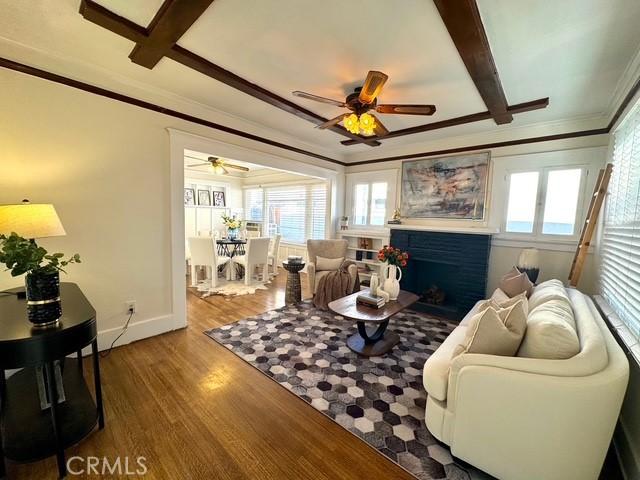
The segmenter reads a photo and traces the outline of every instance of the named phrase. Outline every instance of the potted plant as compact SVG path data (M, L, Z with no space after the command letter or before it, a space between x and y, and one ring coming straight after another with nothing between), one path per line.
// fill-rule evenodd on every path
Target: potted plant
M235 218L235 216L231 217L227 215L223 214L221 216L223 223L228 229L227 234L228 238L234 240L238 238L238 232L242 225L242 221Z
M382 285L382 289L389 294L391 300L396 300L400 291L400 285L399 283L402 277L402 272L401 268L406 267L409 256L407 252L403 252L399 249L389 246L384 246L378 253L378 260L386 263L386 264L382 271L382 277L383 281Z
M36 244L34 240L26 239L14 233L7 235L0 235L0 263L4 264L14 278L26 273L25 282L26 288L28 317L31 322L40 327L55 325L62 314L59 286L59 272L65 272L64 268L68 265L74 263L80 263L80 256L76 254L66 259L62 253L49 254L46 249Z

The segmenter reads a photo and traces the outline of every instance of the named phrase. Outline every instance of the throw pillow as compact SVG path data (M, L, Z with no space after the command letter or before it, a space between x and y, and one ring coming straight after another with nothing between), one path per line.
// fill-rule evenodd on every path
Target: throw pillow
M551 299L532 310L527 319L527 330L517 355L521 357L544 359L569 359L580 352L580 344L576 329L575 318L570 303L562 299Z
M530 295L533 288L533 285L526 274L524 272L520 272L515 266L513 269L503 276L499 286L500 289L510 297L513 297L521 293L526 293L527 297Z
M532 311L542 304L552 300L563 300L570 306L570 301L566 292L566 290L562 283L557 280L551 280L543 283L535 287L529 299L529 305L530 311Z
M509 308L497 310L489 305L472 318L467 329L467 334L464 341L454 349L453 356L465 353L475 353L508 356L513 356L517 352L526 330L527 318L524 303L521 299Z
M499 288L496 288L490 298L491 299L499 303L505 301L509 300L510 297Z
M338 270L344 261L344 257L336 258L328 258L317 256L316 259L316 271L333 271Z

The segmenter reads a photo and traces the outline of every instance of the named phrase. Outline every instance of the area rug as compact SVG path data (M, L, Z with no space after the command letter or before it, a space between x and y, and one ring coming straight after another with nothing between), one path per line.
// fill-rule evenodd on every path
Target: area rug
M318 310L309 301L293 306L289 306L204 332L209 336L304 400L420 479L438 479L461 480L470 478L466 469L454 462L448 449L442 446L427 430L424 423L426 396L422 381L422 370L425 360L432 354L455 327L454 323L429 317L411 310L393 316L388 327L400 336L400 342L392 351L381 357L361 357L346 347L346 339L357 330L352 322L330 312Z
M204 298L213 295L235 296L253 294L258 290L267 290L265 283L253 281L250 285L245 285L243 280L234 280L218 279L217 286L212 288L209 280L199 282L196 287L197 291L203 293L202 298Z

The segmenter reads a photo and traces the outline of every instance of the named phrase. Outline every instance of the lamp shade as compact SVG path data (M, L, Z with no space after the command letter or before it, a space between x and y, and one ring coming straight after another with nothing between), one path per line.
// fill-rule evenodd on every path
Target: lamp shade
M53 205L51 204L33 204L26 202L20 204L0 205L0 234L8 235L14 232L24 238L30 239L66 235L65 231Z

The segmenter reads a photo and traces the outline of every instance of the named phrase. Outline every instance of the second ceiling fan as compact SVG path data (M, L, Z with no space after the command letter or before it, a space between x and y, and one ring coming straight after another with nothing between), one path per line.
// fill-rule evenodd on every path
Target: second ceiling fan
M353 134L362 134L368 136L374 136L382 137L390 132L375 115L368 113L371 109L380 114L431 115L436 111L435 105L417 104L377 104L377 98L389 77L381 71L369 71L363 86L357 88L342 101L335 100L300 91L293 91L292 95L349 109L351 112L344 113L316 127L324 130L343 121L344 127Z

